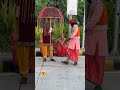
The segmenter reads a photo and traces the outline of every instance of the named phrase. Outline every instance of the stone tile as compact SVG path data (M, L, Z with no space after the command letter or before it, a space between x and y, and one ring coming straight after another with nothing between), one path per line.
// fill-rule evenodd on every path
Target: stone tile
M41 57L35 57L35 67L41 67L43 63L43 58Z
M36 84L38 79L41 71L41 67L37 67L39 68L35 68L35 86Z
M46 76L42 77L41 75L39 79L39 80L36 86L36 90L85 90L85 84L84 86L85 82L85 75L84 68L80 68L68 67L56 67L48 66L44 66L42 70L45 70L47 72Z
M116 72L112 71L114 72L105 72L104 80L103 85L103 90L116 90L120 89L120 71L114 71Z
M20 83L19 85L20 78L19 74L15 73L7 73L3 74L0 74L0 90L19 90L19 89Z
M73 65L74 62L72 61L70 61L69 65L65 65L60 62L66 60L67 57L55 57L54 60L55 58L56 62L52 62L48 59L50 58L48 58L47 62L44 63L45 66L57 66L62 67L60 66L64 67L62 66L67 67L74 67ZM84 62L85 64L85 59L82 55L81 57L79 57L78 65L76 66L75 67L83 67L84 69L85 66Z
M20 90L35 90L35 74L33 73L31 74L29 74L28 77L28 82L29 83L25 84L22 85Z
M120 82L120 77L119 79L120 75L120 72L118 71L111 71L109 72L105 72L104 79L102 87L102 90L119 90L120 88L120 84L119 86ZM86 90L93 90L94 86L94 85L87 81L86 82L85 87L86 85Z

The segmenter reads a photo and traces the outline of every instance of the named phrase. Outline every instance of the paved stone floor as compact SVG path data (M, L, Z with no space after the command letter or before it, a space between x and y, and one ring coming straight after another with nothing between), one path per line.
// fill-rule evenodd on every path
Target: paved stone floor
M69 65L64 65L59 62L66 59L66 57L56 57L54 58L58 61L56 62L50 62L48 57L47 62L43 63L42 58L40 57L36 57L35 63L36 65L35 69L36 69L35 75L30 73L28 76L28 84L24 85L19 85L20 77L18 73L0 73L0 90L93 90L93 85L90 83L86 81L86 84L85 81L85 67L84 56L80 56L82 57L79 57L79 62L78 66L73 66L71 61ZM107 71L109 72L105 72L103 87L103 89L101 90L120 90L120 71ZM41 76L40 74L41 70L47 71L46 72L46 76ZM86 89L85 87L86 85Z
M19 81L20 83L20 75L17 73L3 73L1 74L0 75L0 90L35 90L35 77L33 73L32 75L32 73L28 75L28 84L22 85L20 85Z
M109 72L105 72L104 81L103 83L102 90L120 90L120 71L117 71L113 72L115 71L111 71ZM86 87L85 90L94 90L93 87L94 89L94 85L88 82L88 81L84 81L86 82L85 87Z
M69 62L71 63L69 65L65 65L61 64L61 61L66 59L66 57L55 57L56 62L50 62L48 57L47 62L43 63L42 58L43 57L37 57L35 61L35 70L36 68L35 75L35 88L36 86L35 90L85 90L85 65L84 56L80 56L79 59L78 65L77 66L73 66L73 62ZM45 71L46 73L45 77L44 75L43 77L40 73L41 71Z

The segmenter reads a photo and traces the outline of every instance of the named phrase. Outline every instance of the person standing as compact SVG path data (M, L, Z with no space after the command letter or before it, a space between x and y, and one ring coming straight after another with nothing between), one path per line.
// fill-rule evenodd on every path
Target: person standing
M48 55L47 52L49 51L50 60L53 61L55 61L53 57L53 51L52 38L53 30L51 26L50 28L50 19L46 19L44 24L43 27L43 32L42 36L43 34L42 40L43 38L42 49L43 58L44 60L42 61L46 62L46 59Z
M88 2L89 2L91 6L90 8L88 17L85 28L86 33L85 38L85 64L86 68L85 66L86 72L85 70L86 75L86 79L94 84L95 84L94 90L102 90L102 87L101 86L103 82L104 72L104 66L105 60L105 56L108 55L108 51L107 38L108 20L106 6L104 2L104 0L88 0Z
M31 68L33 69L31 70L36 70L34 69L34 59L35 59L34 55L35 55L34 51L35 47L34 43L35 39L35 34L34 30L35 26L34 13L34 9L35 1L33 0L18 0L18 13L19 29L19 36L17 44L17 56L19 71L21 77L20 84L27 84L27 77L29 72L30 66L31 65L33 65Z
M70 19L72 20L69 20L70 25L71 23L72 29L72 34L73 35L69 36L68 40L67 38L65 42L69 42L68 48L67 53L68 51L68 56L66 61L61 61L61 63L66 64L68 64L70 59L73 61L74 61L74 65L76 66L78 61L79 52L80 48L80 29L79 29L75 19Z

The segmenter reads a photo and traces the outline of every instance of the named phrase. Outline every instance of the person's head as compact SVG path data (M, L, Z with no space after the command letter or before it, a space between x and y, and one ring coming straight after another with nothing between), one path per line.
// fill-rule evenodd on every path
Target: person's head
M75 19L70 19L69 22L73 28L74 24L77 24Z

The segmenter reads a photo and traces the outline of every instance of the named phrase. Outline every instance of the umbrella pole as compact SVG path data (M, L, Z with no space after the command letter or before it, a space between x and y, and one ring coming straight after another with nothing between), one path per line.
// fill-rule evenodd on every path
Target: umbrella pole
M51 59L51 36L52 30L50 33L50 61ZM50 20L50 28L51 26L51 18Z

